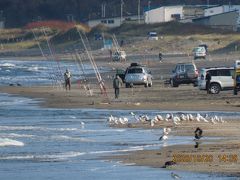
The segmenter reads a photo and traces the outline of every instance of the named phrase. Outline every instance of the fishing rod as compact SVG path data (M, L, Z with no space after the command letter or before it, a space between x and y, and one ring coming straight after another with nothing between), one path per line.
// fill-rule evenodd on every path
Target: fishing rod
M36 35L34 31L33 30L32 28L31 30L34 36L34 38L36 41L39 49L43 58L47 61L49 61L48 57L45 55L43 50L39 42L39 40L38 40ZM54 81L56 81L56 78L55 80L54 75L53 77L51 73L49 73L49 77L50 77L52 83L52 87L54 87Z
M86 84L87 85L84 84L84 89L88 91L86 92L88 92L91 97L93 95L92 91L93 92L91 88L90 87L90 83L89 85L88 81L84 68L85 70L82 60L82 58L78 52L76 50L76 57L80 63L80 66L84 76L84 81Z
M87 54L91 64L94 70L96 77L98 81L101 92L101 93L105 95L108 101L109 102L110 102L108 97L105 85L101 76L98 70L97 66L91 53L89 52L87 47L81 34L77 28L78 33L83 44L85 50ZM87 39L86 35L85 34L86 40L88 43Z
M49 48L50 55L53 61L55 60L57 63L57 67L55 73L56 78L58 87L61 89L63 89L63 73L62 73L58 57L57 57L53 48L48 37L47 36L46 31L45 33L45 28L42 29L42 30L44 34L47 39L46 39L48 50Z

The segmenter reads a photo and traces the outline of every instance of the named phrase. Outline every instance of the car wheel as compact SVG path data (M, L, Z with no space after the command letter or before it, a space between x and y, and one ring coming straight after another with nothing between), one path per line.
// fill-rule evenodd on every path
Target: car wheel
M126 83L125 86L126 88L130 88L130 84L128 83Z
M210 92L213 94L219 94L219 93L221 90L221 88L219 84L215 83L214 83L210 85Z
M178 87L178 84L173 80L175 79L171 79L170 82L172 87Z

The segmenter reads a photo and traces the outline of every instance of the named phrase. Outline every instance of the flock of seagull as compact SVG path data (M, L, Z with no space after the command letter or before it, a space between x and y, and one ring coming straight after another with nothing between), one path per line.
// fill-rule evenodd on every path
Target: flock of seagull
M203 117L201 114L197 113L196 116L195 116L191 114L187 114L173 115L172 113L168 114L164 117L161 115L156 115L155 117L151 118L150 118L146 115L141 115L137 116L135 113L131 112L130 113L134 118L136 121L137 122L149 122L152 127L157 123L162 122L172 122L174 126L175 125L179 125L184 122L201 122L215 124L219 123L223 123L225 122L222 117L215 115L211 117L207 114L206 113ZM109 124L114 125L122 125L120 124L124 125L129 123L129 119L126 117L115 117L111 115L108 118L108 120Z
M199 122L215 124L220 123L225 123L225 122L222 117L215 115L211 117L207 114L206 113L203 117L201 114L197 113L195 116L191 114L183 114L173 115L172 113L168 114L165 115L165 117L161 115L157 115L152 118L150 118L146 115L139 115L139 116L132 112L129 113L134 117L136 123L138 122L142 122L142 123L146 122L150 123L151 127L152 127L156 124L162 122L166 122L171 123L175 126L182 124L184 122ZM126 125L131 121L126 117L115 117L111 115L108 118L108 123L111 125ZM164 128L163 129L163 133L160 137L159 140L164 140L168 139L168 135L171 131L171 128L167 127L166 127Z

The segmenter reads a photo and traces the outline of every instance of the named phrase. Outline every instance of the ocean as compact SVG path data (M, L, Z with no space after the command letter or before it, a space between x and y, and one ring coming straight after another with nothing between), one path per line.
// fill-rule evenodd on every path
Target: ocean
M185 136L186 137L170 136L167 142L161 142L157 140L162 133L162 129L143 129L113 128L109 126L107 120L110 115L119 116L123 116L131 119L130 110L86 109L67 109L45 108L39 106L39 100L30 99L4 93L0 93L0 180L25 180L29 179L33 180L52 179L50 180L73 179L81 179L88 180L97 179L102 180L111 179L172 179L171 172L176 173L184 179L237 179L234 177L226 177L215 174L186 172L156 168L134 166L134 164L124 164L119 161L109 160L103 157L145 149L161 149L161 147L176 144L188 144L193 143L193 137ZM5 86L9 84L14 84L18 83L22 85L30 86L34 85L51 84L50 71L50 67L46 62L36 61L26 61L4 60L0 64L1 85ZM75 78L77 79L79 74L73 63L69 62L65 62L67 67L73 72ZM152 110L144 111L140 110L133 113L139 114L144 113L150 116L156 115L160 111ZM240 113L228 113L208 112L234 117ZM165 114L169 112L163 111L159 113Z

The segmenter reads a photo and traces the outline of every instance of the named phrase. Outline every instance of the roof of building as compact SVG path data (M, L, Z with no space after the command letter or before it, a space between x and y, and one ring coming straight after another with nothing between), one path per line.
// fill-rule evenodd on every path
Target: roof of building
M233 12L237 12L237 10L232 10L234 11L230 11L216 14L208 16L201 17L192 19L194 21L196 21L204 19L208 19L212 17L226 14L233 13Z

